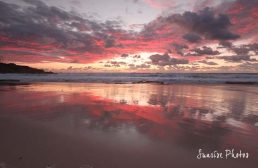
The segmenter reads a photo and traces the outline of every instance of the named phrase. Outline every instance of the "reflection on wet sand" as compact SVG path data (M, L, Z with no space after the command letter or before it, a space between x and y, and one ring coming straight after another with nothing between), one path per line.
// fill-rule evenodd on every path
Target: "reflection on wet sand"
M252 165L257 162L254 158L258 156L258 126L258 90L257 86L233 85L168 85L146 84L80 84L46 83L15 86L2 86L0 92L0 116L2 120L11 120L10 118L28 123L54 132L54 136L75 139L81 148L77 159L64 160L69 154L59 154L59 156L44 156L48 153L38 151L45 159L38 161L43 164L49 160L60 165L81 166L84 160L91 165L99 167L163 167L195 165L202 166L211 164L209 161L196 161L196 155L200 147L209 151L231 148L241 149L250 153L252 157L248 160L242 160L226 161L222 160L212 161L214 167L225 165L235 166ZM9 149L5 147L0 154L0 163L3 157L9 164L18 165L6 154ZM14 136L20 138L26 135L18 133L0 141L0 147L6 145L8 138ZM23 151L25 147L16 147L28 157L35 157L29 152ZM69 149L71 154L76 154L77 145L72 145ZM64 147L67 141L58 139L57 143L61 143L60 148ZM188 162L180 162L180 157L185 157ZM41 145L47 148L51 142ZM61 149L52 148L54 153ZM86 153L90 148L92 153ZM4 124L2 128L10 126ZM33 165L39 166L34 161Z

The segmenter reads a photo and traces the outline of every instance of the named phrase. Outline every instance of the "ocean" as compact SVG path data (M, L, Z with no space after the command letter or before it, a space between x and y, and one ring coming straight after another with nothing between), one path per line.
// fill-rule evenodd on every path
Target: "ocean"
M199 83L203 84L207 83L216 84L220 83L237 84L258 84L258 74L254 74L250 73L249 74L239 73L60 73L56 74L0 74L0 80L17 80L21 82L69 82L92 83L158 83L162 84L185 83Z

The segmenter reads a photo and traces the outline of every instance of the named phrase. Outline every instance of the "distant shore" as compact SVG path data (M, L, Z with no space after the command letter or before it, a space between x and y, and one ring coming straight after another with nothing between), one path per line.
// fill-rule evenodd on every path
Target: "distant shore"
M15 65L17 64L11 63L0 63L0 73L17 73L22 74L20 73L29 74L53 74L53 72L47 72L41 69L34 68L27 66Z

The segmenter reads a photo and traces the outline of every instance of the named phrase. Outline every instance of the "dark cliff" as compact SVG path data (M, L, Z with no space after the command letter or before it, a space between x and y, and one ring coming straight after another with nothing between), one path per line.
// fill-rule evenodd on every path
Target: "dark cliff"
M47 72L41 69L32 68L28 66L22 66L11 63L8 64L4 63L0 63L0 73L21 73L38 74L50 74L54 72Z

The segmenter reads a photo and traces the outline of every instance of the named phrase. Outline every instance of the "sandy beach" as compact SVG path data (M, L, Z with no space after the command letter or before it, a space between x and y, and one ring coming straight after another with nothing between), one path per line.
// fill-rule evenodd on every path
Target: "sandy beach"
M0 90L0 163L1 167L20 168L36 167L75 168L152 168L161 167L165 168L176 167L202 167L206 166L213 167L254 167L258 162L257 158L258 154L258 125L258 87L250 85L186 85L180 84L169 85L147 84L118 84L56 83L35 83L19 85L1 85ZM199 149L207 152L219 151L223 152L227 149L234 149L236 154L239 150L250 154L249 158L239 158L235 159L231 157L222 159L197 159Z

